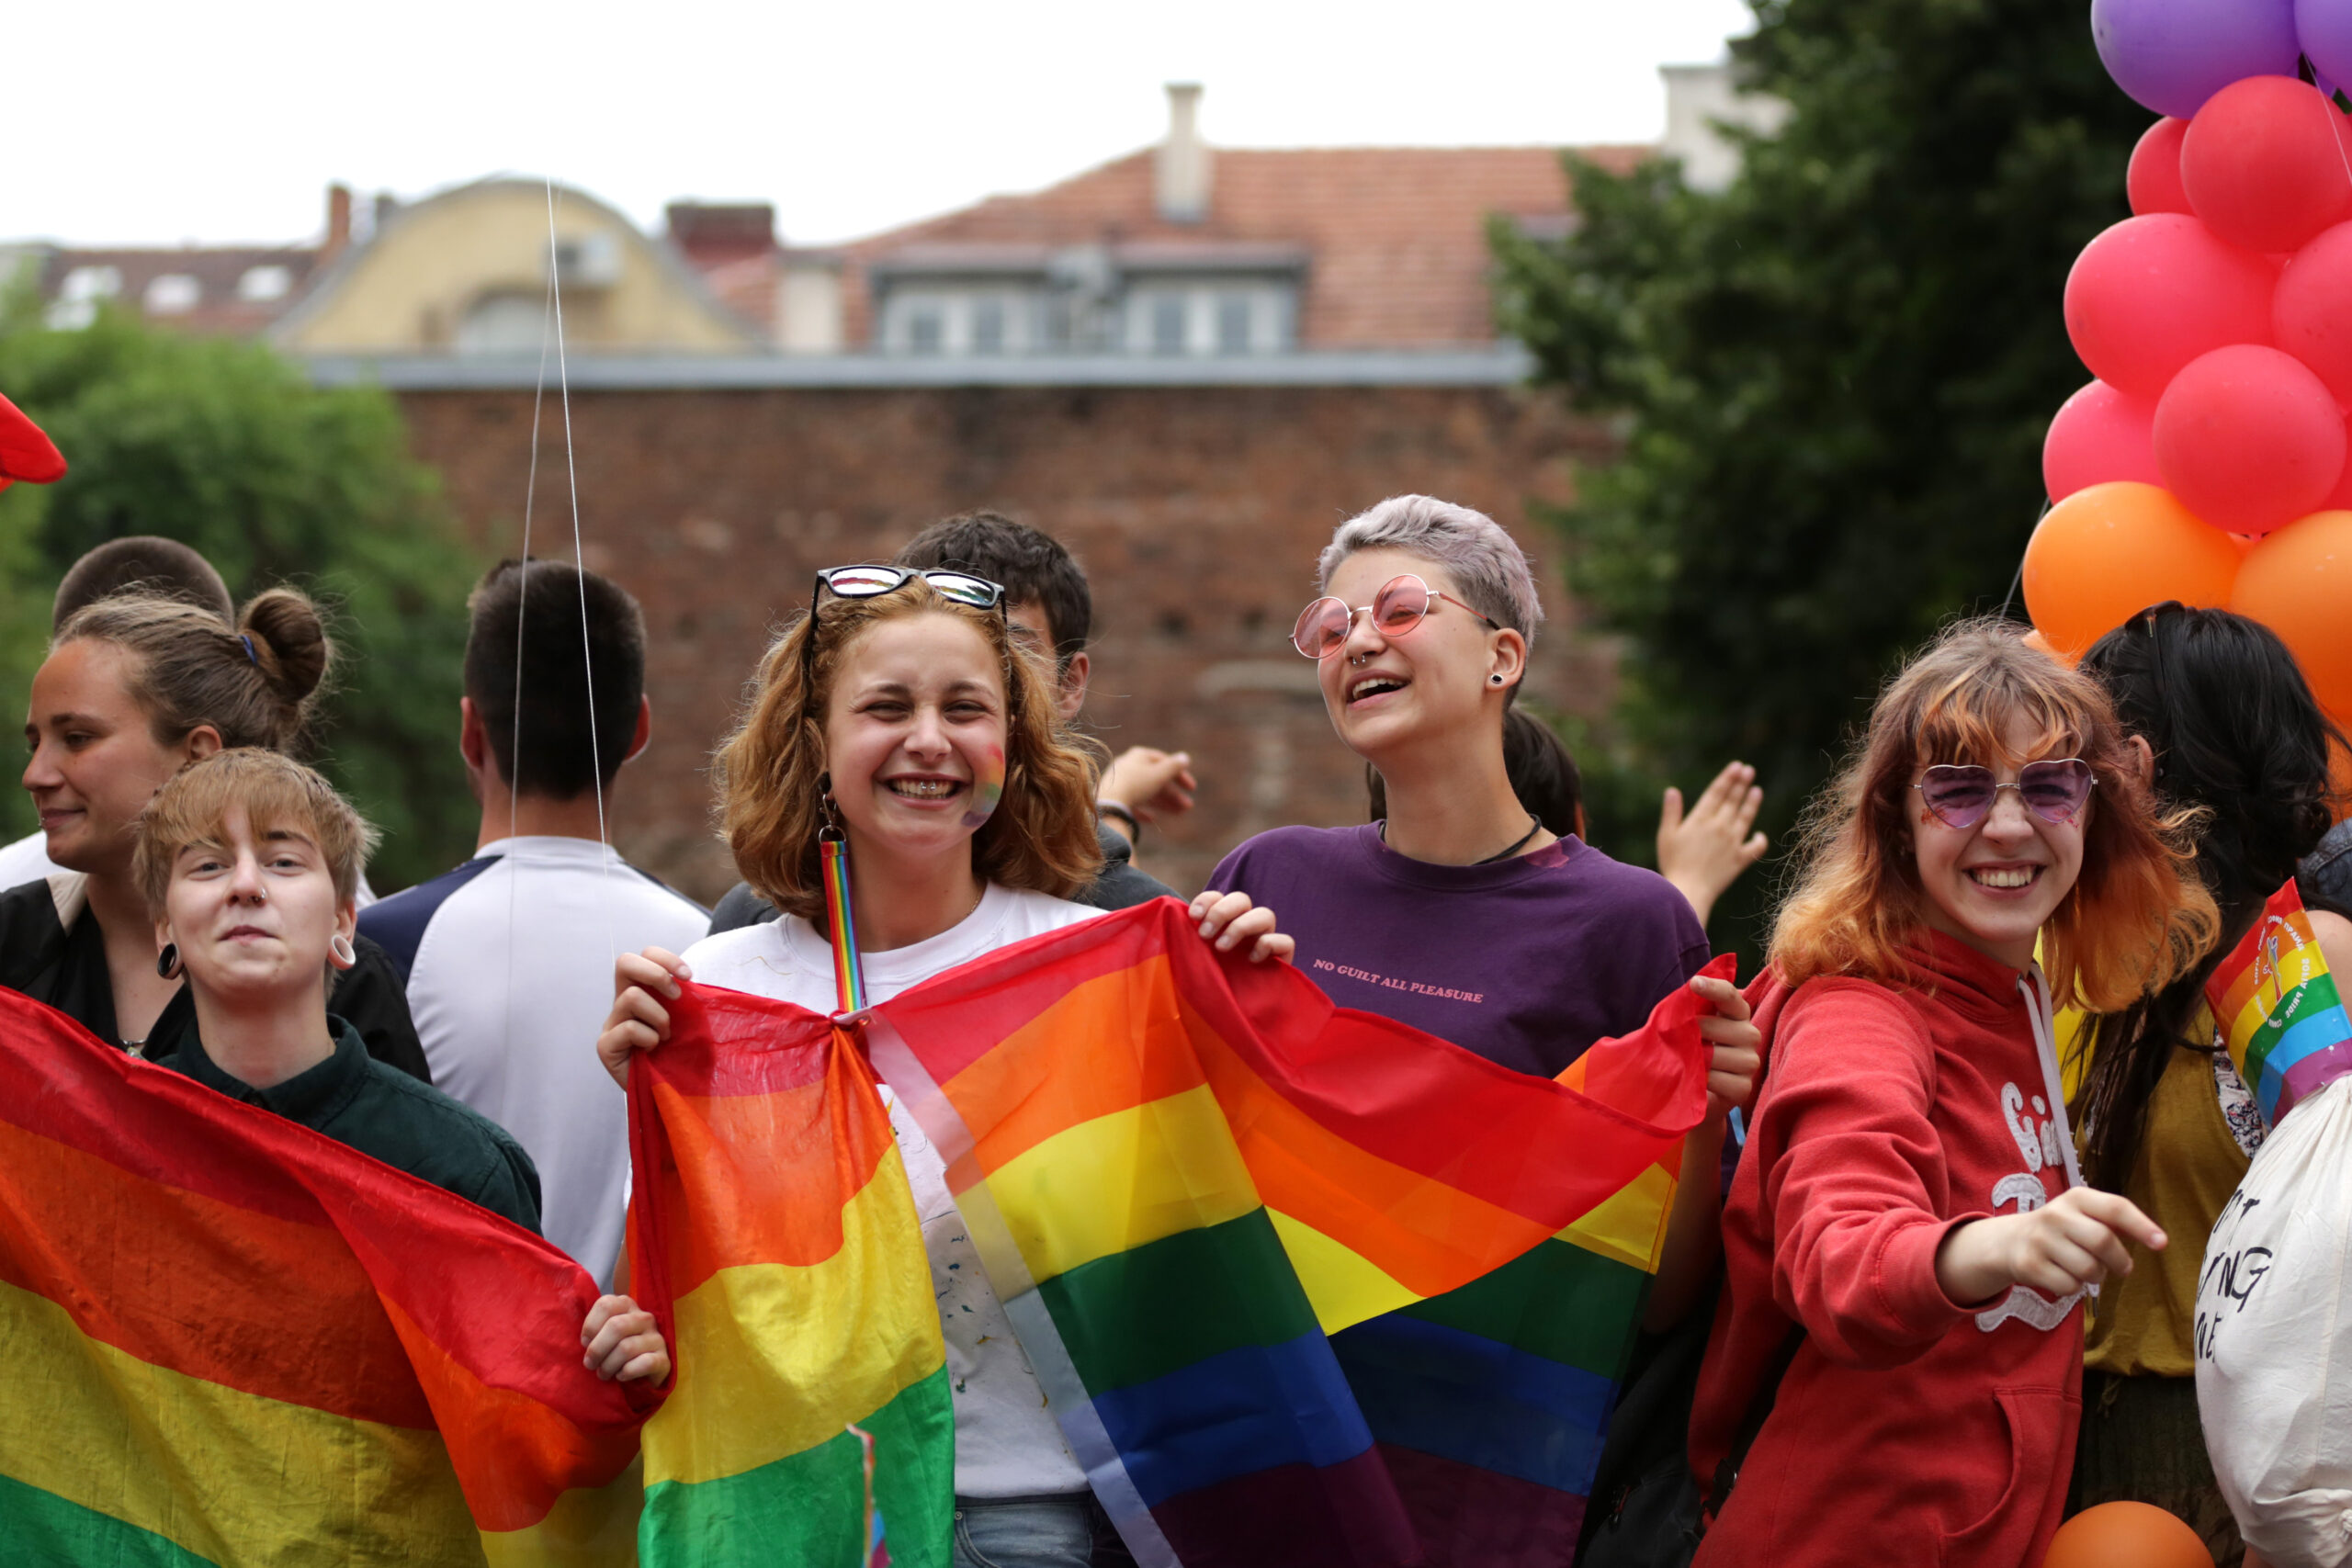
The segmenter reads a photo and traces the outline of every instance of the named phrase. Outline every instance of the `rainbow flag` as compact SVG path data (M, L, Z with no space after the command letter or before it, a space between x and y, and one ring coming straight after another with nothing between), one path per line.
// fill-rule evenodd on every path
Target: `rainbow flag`
M2271 896L2251 930L2207 981L2206 994L2233 1063L2255 1096L2266 1124L2273 1126L2299 1101L2324 1084L2352 1070L2352 1026L2291 879Z
M874 1062L948 1161L948 1184L1075 1454L1141 1564L1512 1564L1566 1560L1670 1210L1683 1136L1703 1115L1705 1058L1693 997L1678 990L1639 1036L1599 1044L1558 1082L1531 1077L1386 1020L1340 1009L1289 966L1218 960L1176 901L1164 899L1022 942L880 1004L863 1021Z
M674 1351L672 1394L644 1429L646 1499L641 1544L647 1568L726 1568L731 1564L864 1564L879 1547L872 1519L888 1535L886 1561L917 1568L946 1564L953 1515L953 1412L929 1269L903 1164L871 1069L850 1038L826 1019L788 1005L689 984L670 1006L672 1040L633 1063L629 1086L633 1176L630 1249L634 1294L662 1320Z
M582 1367L578 1329L597 1291L558 1249L477 1206L297 1125L100 1043L71 1021L13 992L0 991L0 1356L8 1369L0 1435L0 1558L12 1564L173 1568L311 1562L347 1564L624 1564L635 1560L637 1429L657 1392L600 1382Z

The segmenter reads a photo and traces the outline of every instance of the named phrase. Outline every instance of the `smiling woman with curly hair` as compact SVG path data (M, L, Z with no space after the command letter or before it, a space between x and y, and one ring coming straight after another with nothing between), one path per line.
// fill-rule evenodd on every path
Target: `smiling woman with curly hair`
M677 995L674 976L773 998L827 1014L842 1004L820 870L820 831L846 845L854 935L869 1003L1011 943L1101 913L1069 900L1098 870L1093 756L1057 725L1051 668L1011 636L1001 586L964 572L850 566L820 572L815 606L763 658L741 726L718 754L721 820L741 874L783 917L707 938L680 959L657 950L620 959L616 1003L598 1051L621 1080L633 1051L658 1048L670 1024L661 998ZM1053 1568L1088 1561L1097 1519L1083 1472L1070 1453L946 1190L944 1160L894 1098L890 1114L921 1216L956 1398L956 1562ZM1248 897L1204 896L1194 906L1204 937L1257 960L1288 957L1289 943ZM631 1375L661 1342L649 1316L622 1295L601 1302L588 1353L608 1374Z

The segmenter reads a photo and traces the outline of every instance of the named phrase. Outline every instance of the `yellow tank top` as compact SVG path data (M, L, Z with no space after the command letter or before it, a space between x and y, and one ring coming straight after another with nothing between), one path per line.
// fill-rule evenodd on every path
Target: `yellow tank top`
M2086 1332L2085 1366L2119 1375L2193 1376L2193 1322L2204 1239L2250 1164L2224 1114L2212 1055L2183 1047L2176 1050L2151 1098L2143 1139L2126 1183L2125 1195L2165 1232L2170 1245L2160 1254L2132 1244L2132 1273L2103 1282ZM2201 1009L2189 1026L2194 1037L2211 1037L2211 1014ZM2070 1066L2081 1058L2068 1050Z

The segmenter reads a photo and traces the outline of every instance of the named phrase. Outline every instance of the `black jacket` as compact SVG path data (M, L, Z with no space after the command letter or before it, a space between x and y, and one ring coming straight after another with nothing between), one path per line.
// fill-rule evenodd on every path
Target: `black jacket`
M26 884L0 894L0 984L65 1012L107 1043L121 1048L102 931L88 913L80 876L70 874ZM338 976L329 998L332 1010L357 1029L368 1055L427 1084L431 1075L406 1002L404 987L385 951L365 937L355 938L356 965ZM192 999L184 982L137 1052L157 1061L171 1055L197 1029Z

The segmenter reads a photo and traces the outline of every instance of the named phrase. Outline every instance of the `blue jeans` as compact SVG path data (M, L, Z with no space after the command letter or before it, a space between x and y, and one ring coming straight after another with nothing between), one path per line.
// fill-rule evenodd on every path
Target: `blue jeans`
M956 1499L951 1568L1089 1568L1094 1541L1091 1495L1080 1493L1064 1496L1038 1496L1001 1499Z

